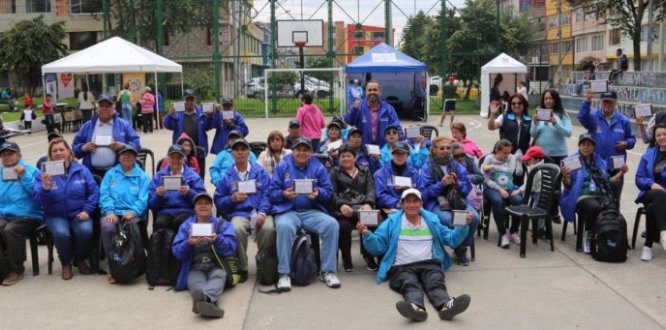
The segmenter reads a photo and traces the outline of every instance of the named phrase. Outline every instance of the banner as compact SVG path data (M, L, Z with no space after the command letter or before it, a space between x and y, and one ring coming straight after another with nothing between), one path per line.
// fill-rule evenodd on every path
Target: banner
M58 81L58 98L62 99L63 98L70 98L74 97L74 88L73 73L60 73Z
M145 85L145 73L123 73L123 86L127 83L132 94L131 101L133 105L140 101L141 94Z
M57 78L56 74L52 73L54 74L46 74L45 78L46 80L46 84L45 89L47 94L51 94L52 96L52 100L54 104L57 103Z

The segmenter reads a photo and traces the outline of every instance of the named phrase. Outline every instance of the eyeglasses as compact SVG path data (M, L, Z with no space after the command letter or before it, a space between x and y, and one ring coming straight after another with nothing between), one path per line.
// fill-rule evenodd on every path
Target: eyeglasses
M394 130L390 130L386 132L386 135L398 135L398 131Z

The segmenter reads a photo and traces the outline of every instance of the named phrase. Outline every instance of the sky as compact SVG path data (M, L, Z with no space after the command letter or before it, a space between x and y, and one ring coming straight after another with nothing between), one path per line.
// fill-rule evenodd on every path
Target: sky
M348 24L352 24L356 21L361 21L364 25L384 26L384 0L335 0L333 6L333 21L343 21ZM276 9L276 19L301 19L301 12L303 19L328 19L326 0L279 0ZM431 15L436 15L441 7L440 0L393 0L392 21L396 36L395 45L399 43L402 30L407 21L407 16L416 14L421 10ZM257 15L255 20L270 22L270 7L267 0L255 0L253 15ZM447 0L447 7L451 8L453 6L460 8L464 5L465 0Z

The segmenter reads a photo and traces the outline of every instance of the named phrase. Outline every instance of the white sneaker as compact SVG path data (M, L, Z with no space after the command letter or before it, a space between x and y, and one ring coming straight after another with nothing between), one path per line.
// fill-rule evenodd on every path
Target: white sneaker
M342 285L339 279L335 273L331 272L325 272L323 276L323 280L328 287L333 288L338 288Z
M513 233L509 235L509 241L513 243L519 245L521 244L521 238L519 234L517 233Z
M590 242L590 236L586 233L585 232L582 243L583 247L583 253L585 254L589 254L591 253Z
M508 232L501 237L501 241L500 245L501 247L506 249L509 248L510 240Z
M652 248L644 246L640 257L642 261L650 261L652 258L653 257Z
M291 287L291 280L289 275L280 275L277 285L277 289L280 291L290 291Z
M662 234L660 239L660 243L663 249L666 251L666 235L664 234Z

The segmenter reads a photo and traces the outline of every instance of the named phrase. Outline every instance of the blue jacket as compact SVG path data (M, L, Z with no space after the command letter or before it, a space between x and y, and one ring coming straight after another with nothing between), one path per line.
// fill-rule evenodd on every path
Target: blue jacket
M401 193L395 189L393 184L394 170L390 161L387 165L378 170L375 174L375 186L377 205L378 208L383 208L394 209L399 208ZM401 176L411 177L412 187L422 190L421 176L417 169L406 164L406 167Z
M100 206L102 216L112 213L122 216L128 212L133 212L136 216L141 217L146 213L148 201L148 190L150 183L150 179L142 169L136 164L129 174L125 176L121 163L112 168L105 174L100 187Z
M194 255L194 249L192 245L188 244L190 229L191 225L197 221L196 216L193 215L186 220L181 225L175 238L172 244L172 252L175 258L181 262L181 267L175 288L176 291L187 290L187 280ZM211 215L210 221L213 225L214 230L217 236L213 244L217 253L220 258L227 257L233 255L237 247L237 242L235 232L230 222L221 220Z
M235 203L231 200L231 195L238 191L237 182L241 180L234 166L228 169L217 185L214 195L214 199L217 210L223 214L228 219L238 216L250 218L252 210L256 210L270 215L271 205L268 196L268 188L270 185L270 177L266 171L257 163L250 162L251 166L247 180L256 180L257 188L257 193L253 194L249 194L247 199L243 202Z
M25 168L25 174L20 177L18 181L4 181L0 176L0 217L21 218L27 218L42 223L43 221L43 215L41 207L35 202L34 198L35 192L34 187L34 183L37 178L41 176L40 170L26 163L22 160L19 160L18 164ZM5 168L0 162L0 170Z
M613 115L609 124L606 120L602 110L591 111L591 105L587 100L582 103L578 113L578 119L580 122L596 140L595 152L599 154L606 162L608 171L612 171L612 165L611 156L622 155L626 158L626 150L620 151L615 146L618 141L627 141L627 150L633 149L636 141L632 130L631 123L628 117L616 110Z
M362 102L360 110L351 106L344 116L344 121L360 129L363 133L363 138L362 140L364 144L372 144L372 131L371 129L372 119L370 111L366 102ZM400 121L393 107L389 104L383 101L380 101L380 108L378 111L378 126L376 144L382 147L386 142L384 135L387 126L395 126L400 127ZM405 138L401 128L399 131L401 141Z
M199 158L204 157L208 154L208 137L206 132L212 128L212 116L208 117L202 113L201 107L195 104L195 112L198 117L197 144L204 149L205 155L197 155ZM177 143L178 139L184 131L184 112L177 112L173 115L165 115L163 123L165 128L173 131L172 138L172 145Z
M585 173L584 167L582 168L571 172L570 177L571 182L569 186L563 186L562 194L560 198L560 210L563 216L566 221L573 222L576 215L576 204L582 192ZM606 161L600 156L595 151L592 155L597 165L601 169L606 168ZM574 156L580 156L578 151L571 155Z
M82 164L89 169L92 169L91 157L91 153L81 151L83 146L84 145L92 141L94 130L98 120L95 116L93 119L85 123L78 132L73 140L72 147L75 157L82 160ZM114 114L112 127L113 133L112 133L114 141L120 142L131 146L138 151L141 149L140 138L130 123L121 118L116 114Z
M641 203L646 192L650 190L653 183L655 183L655 179L654 170L657 157L659 153L659 146L655 146L647 149L640 160L635 177L635 184L640 191L635 201L637 203ZM666 167L663 168L661 175L661 179L657 183L663 187L666 187Z
M443 182L432 177L432 174L430 168L431 162L426 160L425 164L420 171L423 189L421 189L422 195L422 199L424 203L424 209L431 210L438 204L437 197L443 194L446 187ZM466 198L471 189L471 185L469 176L464 166L455 161L451 161L448 167L454 167L454 170L458 178L458 190L461 197ZM448 173L444 173L445 176Z
M379 268L376 281L380 284L387 279L389 271L393 265L396 257L401 226L404 211L400 210L389 215L387 219L381 223L374 233L369 231L367 234L363 235L363 240L364 246L369 253L376 256L383 255ZM433 259L441 262L442 269L448 268L452 265L448 255L444 250L442 246L447 245L453 248L459 246L468 234L468 226L463 226L452 229L441 224L437 215L421 208L420 213L433 235L432 252Z
M356 163L360 166L369 168L371 174L375 175L374 174L381 166L378 159L376 162L373 156L367 154L367 150L363 147L358 150L357 149L356 159Z
M235 159L233 157L231 148L227 148L216 155L215 159L212 165L210 166L209 171L211 179L211 183L216 187L222 177L226 172L229 168L233 167L235 163ZM250 152L249 158L249 162L252 164L257 162L257 158L253 152Z
M188 185L190 189L187 195L183 196L177 191L167 191L164 196L159 196L156 192L157 188L163 185L162 177L171 175L170 168L171 167L167 166L156 173L151 182L149 188L149 207L156 215L160 213L173 214L184 212L188 212L193 213L193 206L192 199L198 194L206 191L203 181L197 173L189 167L184 166L184 170L182 175L183 179L183 185Z
M36 177L34 186L35 192L35 202L43 208L45 217L60 217L68 219L74 219L80 212L84 211L91 216L98 205L99 197L99 188L92 175L88 169L75 161L70 164L67 176L51 177L51 189L47 191L43 189L41 176Z
M426 147L422 146L418 152L410 145L410 153L407 162L409 165L415 168L421 168L427 161L429 155L429 151ZM380 166L384 166L390 162L392 158L392 154L389 150L388 142L380 150Z
M222 117L222 112L216 111L212 117L211 128L216 128L216 132L213 141L210 152L213 154L217 154L217 153L226 149L228 140L227 135L233 130L239 130L244 137L248 135L249 131L248 127L245 122L243 117L239 112L234 110L234 119L232 120L234 127L229 127L223 122Z
M270 201L273 207L273 214L280 214L288 211L292 209L292 201L283 196L283 191L289 188L293 187L293 179L312 179L316 180L315 187L318 191L318 198L312 201L316 208L322 212L326 212L333 193L330 178L323 164L312 156L304 168L297 168L294 163L293 154L289 154L279 164L275 170L271 179L270 187L268 192Z

